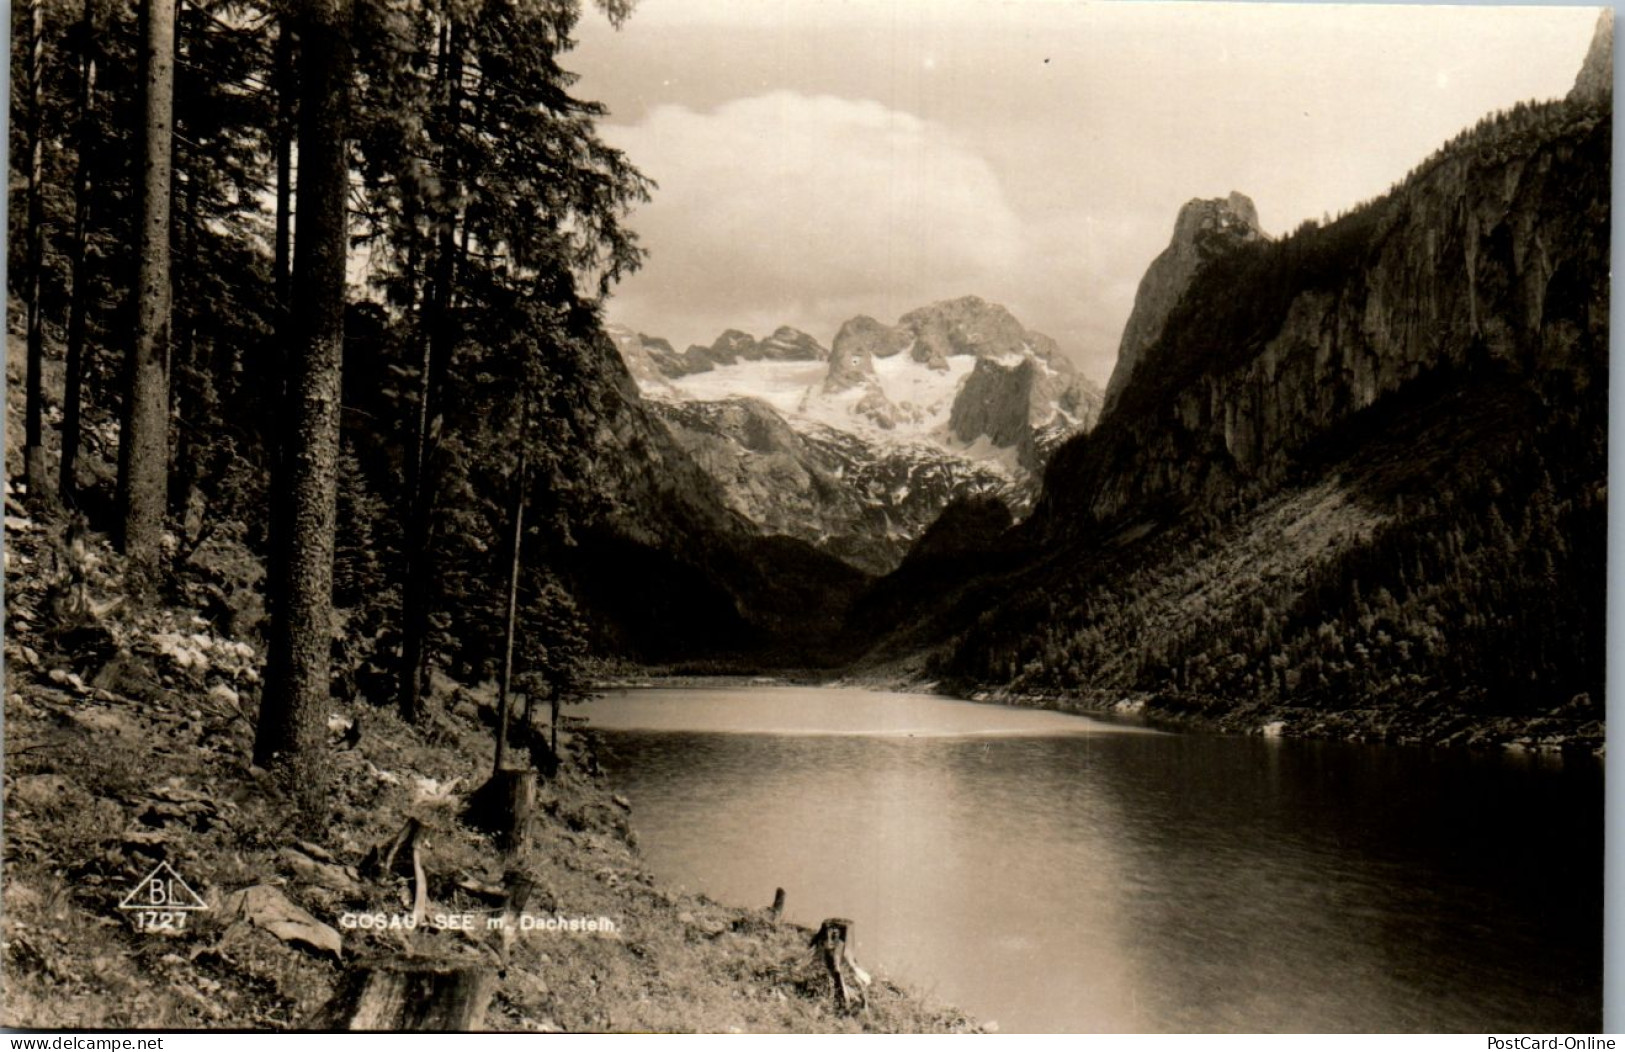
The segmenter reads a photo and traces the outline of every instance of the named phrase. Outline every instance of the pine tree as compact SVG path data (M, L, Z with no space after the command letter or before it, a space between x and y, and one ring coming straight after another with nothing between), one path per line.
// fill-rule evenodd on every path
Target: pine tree
M427 4L378 25L390 66L369 72L361 138L370 214L388 261L381 280L414 331L414 417L405 453L404 548L401 559L402 637L397 699L404 719L422 719L424 690L437 649L431 626L457 572L447 567L445 547L459 542L438 524L455 512L441 497L468 465L455 463L459 433L482 425L457 414L463 380L499 354L516 353L506 335L515 326L533 326L552 309L566 315L591 304L576 288L573 273L596 273L601 293L642 257L620 220L628 204L646 196L648 185L620 154L598 141L592 122L603 110L567 94L571 77L557 65L579 13L577 4L525 3ZM624 5L611 5L611 18L625 17ZM459 604L459 621L467 619L467 598ZM591 319L574 323L576 330L597 326Z
M74 184L74 216L71 252L71 288L66 352L58 491L61 502L70 507L77 506L77 460L81 439L85 350L87 335L89 293L88 242L90 234L92 192L90 155L96 142L95 100L97 64L97 40L95 0L84 0L80 29L79 85Z
M176 0L143 0L141 61L145 118L140 188L139 260L135 333L127 367L126 405L119 452L119 499L122 521L121 543L137 588L150 584L158 563L167 488L170 342L171 338L170 224Z
M43 199L45 118L44 59L45 39L44 0L29 0L28 66L26 71L29 155L27 182L27 324L26 339L27 381L25 411L25 475L31 501L39 501L48 494L43 427L44 401L44 323L43 286L45 227Z
M279 602L272 626L265 687L255 745L256 762L281 771L296 789L307 819L320 815L326 772L321 761L332 642L332 591L346 287L347 219L349 184L348 118L352 85L351 0L300 0L300 65L299 172L301 205L294 259L293 294L301 306L295 317L292 341L284 477L276 507L282 540L273 555Z

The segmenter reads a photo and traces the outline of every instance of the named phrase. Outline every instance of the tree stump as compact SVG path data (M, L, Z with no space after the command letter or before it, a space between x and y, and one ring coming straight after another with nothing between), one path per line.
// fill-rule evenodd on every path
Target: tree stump
M837 1013L846 1014L866 1005L866 990L870 982L870 976L856 964L851 952L852 921L844 918L831 918L824 921L810 944L820 955L831 979ZM848 969L852 974L853 983L849 983L845 973Z
M527 717L526 725L527 745L531 766L538 771L543 779L550 781L556 777L560 767L560 761L553 747L549 742L546 734L530 722Z
M537 771L504 769L496 772L491 779L471 796L465 817L469 824L496 837L499 846L506 852L518 852L524 845L535 804L537 785Z
M390 959L358 965L347 972L337 993L306 1027L315 1030L366 1031L466 1031L483 1029L483 1017L496 988L496 975L485 965L417 959Z

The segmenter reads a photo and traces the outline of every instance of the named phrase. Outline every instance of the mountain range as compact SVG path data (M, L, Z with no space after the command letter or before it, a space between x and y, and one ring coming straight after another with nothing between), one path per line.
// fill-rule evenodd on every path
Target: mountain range
M789 327L762 339L734 330L680 353L659 338L613 329L604 346L615 410L582 431L593 435L617 512L582 530L574 583L617 651L646 660L681 656L755 670L816 666L866 681L1073 709L1122 710L1270 734L1591 748L1603 741L1613 26L1607 13L1568 97L1494 113L1452 139L1373 201L1271 237L1244 193L1193 199L1176 213L1169 243L1143 276L1107 391L1083 381L1050 341L974 296L932 304L888 324L860 316L841 326L830 346Z
M969 295L911 311L891 327L861 315L841 325L829 349L804 332L783 326L764 339L729 329L708 346L694 345L679 354L668 341L611 325L609 332L644 398L722 491L727 505L769 535L797 536L869 573L887 573L952 500L990 494L1023 511L1036 496L1039 469L1060 441L1095 424L1103 393L1078 371L1050 338L1025 328L1003 307Z

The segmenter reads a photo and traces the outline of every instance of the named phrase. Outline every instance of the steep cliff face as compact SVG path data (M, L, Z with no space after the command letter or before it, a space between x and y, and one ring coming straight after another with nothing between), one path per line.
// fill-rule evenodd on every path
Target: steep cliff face
M1233 192L1226 198L1191 200L1179 210L1171 242L1151 264L1138 287L1133 308L1122 337L1117 361L1105 391L1104 410L1112 410L1143 355L1159 338L1168 319L1200 269L1210 261L1240 246L1264 239L1254 203L1243 194Z
M1054 528L1064 529L1081 515L1097 522L1158 501L1217 500L1242 488L1279 483L1304 444L1432 368L1494 362L1530 372L1564 367L1606 333L1609 124L1597 109L1554 103L1495 120L1423 165L1391 194L1322 229L1309 224L1279 243L1254 243L1233 249L1201 270L1164 324L1087 448L1064 449L1053 466Z
M953 403L949 425L952 435L967 444L984 436L997 446L1015 449L1020 463L1031 471L1039 471L1055 447L1066 438L1094 427L1103 399L1098 387L1068 368L1058 369L1045 359L1025 354L1010 364L996 357L979 358Z
M860 315L846 321L838 331L832 344L829 372L822 387L825 393L838 393L863 384L877 382L874 359L894 356L908 344L906 334L882 324L871 317Z
M1013 366L1008 367L991 358L980 358L954 401L950 419L950 429L960 441L970 442L985 434L998 446L1018 446L1031 440L1031 410L1037 369L1035 358L1023 357Z
M848 639L874 641L868 660L964 690L998 689L1086 706L1138 705L1171 718L1195 716L1240 728L1395 740L1599 742L1604 659L1611 100L1580 92L1566 101L1516 108L1461 134L1383 197L1324 227L1311 223L1274 242L1251 236L1199 265L1093 432L1067 441L1052 457L1034 514L979 552L962 552L922 579L907 562L856 604Z
M572 433L573 483L543 505L568 520L571 542L550 557L587 612L601 650L648 661L731 659L745 662L802 664L822 658L822 641L834 631L865 577L846 563L791 537L766 537L730 504L728 494L652 411L625 363L627 348L670 347L643 337L630 344L623 333L607 338L599 354L574 363L567 420L557 422ZM767 420L744 427L743 439L764 451L794 440L777 432Z
M1611 104L1613 85L1613 34L1614 12L1610 6L1600 13L1591 44L1575 83L1568 96L1569 100L1583 104L1596 105Z

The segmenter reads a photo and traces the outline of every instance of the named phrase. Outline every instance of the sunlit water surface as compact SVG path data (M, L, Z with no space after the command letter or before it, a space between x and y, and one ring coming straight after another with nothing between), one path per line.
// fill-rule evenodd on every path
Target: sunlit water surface
M1162 733L1066 715L917 696L836 689L769 687L616 691L584 710L602 734L604 763L633 803L643 853L660 878L734 905L765 905L784 886L788 918L810 926L831 915L854 919L858 962L1013 1031L1595 1031L1601 1028L1602 763L1401 747Z

